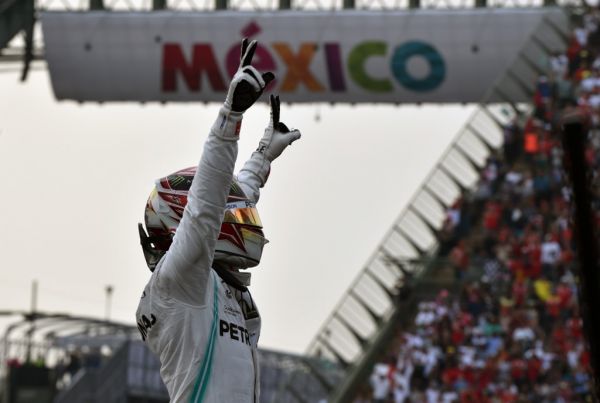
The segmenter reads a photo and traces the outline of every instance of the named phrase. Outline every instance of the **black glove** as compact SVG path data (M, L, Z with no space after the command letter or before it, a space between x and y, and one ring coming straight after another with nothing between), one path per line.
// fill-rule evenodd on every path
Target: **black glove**
M273 72L267 72L261 75L251 64L251 62L258 42L254 40L248 44L248 39L244 38L242 42L240 65L231 81L228 93L225 102L225 107L234 112L243 112L250 108L262 94L266 86L271 81L275 78Z

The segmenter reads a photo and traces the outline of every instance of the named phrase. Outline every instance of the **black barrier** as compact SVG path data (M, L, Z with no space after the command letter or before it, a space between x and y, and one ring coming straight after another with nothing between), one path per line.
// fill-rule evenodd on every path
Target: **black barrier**
M587 131L584 118L576 112L563 116L563 131L562 139L565 155L564 164L570 180L570 185L573 192L573 214L579 277L579 290L578 294L584 331L590 351L590 362L593 374L595 401L597 402L600 395L600 323L594 316L595 310L600 306L600 275L598 261L598 240L594 225L594 218L591 205L592 197L589 187L589 170L586 164L585 153Z

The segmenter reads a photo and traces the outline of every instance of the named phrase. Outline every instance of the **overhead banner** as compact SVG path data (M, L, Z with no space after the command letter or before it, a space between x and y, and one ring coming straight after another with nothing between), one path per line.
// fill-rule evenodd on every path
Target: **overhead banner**
M43 12L42 19L46 58L56 99L84 101L149 101L172 102L183 101L222 102L230 79L238 66L240 38L248 37L259 41L253 64L261 71L274 71L276 80L269 90L280 94L283 102L384 102L388 103L453 102L478 102L514 59L523 45L543 19L549 15L556 21L567 21L559 10L496 10L438 11L339 11L335 12L287 11L257 12L230 11L216 12Z

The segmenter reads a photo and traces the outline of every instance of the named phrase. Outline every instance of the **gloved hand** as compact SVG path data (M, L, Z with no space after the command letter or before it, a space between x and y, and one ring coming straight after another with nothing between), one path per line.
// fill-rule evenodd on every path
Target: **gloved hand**
M301 137L301 134L299 130L291 130L282 122L280 122L280 103L279 96L270 95L271 112L269 125L268 125L262 138L259 143L258 152L263 154L266 159L271 162L281 155L281 154L286 147Z
M301 137L299 130L290 130L284 123L280 122L280 104L279 97L271 95L270 100L271 110L270 121L256 151L252 153L251 157L244 165L238 175L238 180L244 191L248 197L255 202L258 202L260 195L259 189L265 185L269 175L271 162L277 158L289 144Z
M234 112L240 112L242 113L252 106L261 95L267 84L275 78L274 73L268 72L261 75L251 64L252 59L258 42L254 40L248 44L248 39L244 38L242 42L240 61L238 69L232 79L225 102L225 107Z

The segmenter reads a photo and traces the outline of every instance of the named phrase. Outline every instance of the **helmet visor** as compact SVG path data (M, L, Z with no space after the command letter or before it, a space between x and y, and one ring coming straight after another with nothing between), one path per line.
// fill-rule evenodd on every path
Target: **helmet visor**
M242 208L236 208L226 209L223 221L225 223L230 223L246 225L262 228L262 223L255 207L244 207Z

